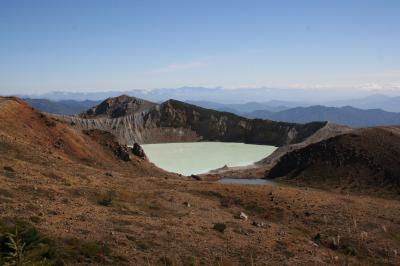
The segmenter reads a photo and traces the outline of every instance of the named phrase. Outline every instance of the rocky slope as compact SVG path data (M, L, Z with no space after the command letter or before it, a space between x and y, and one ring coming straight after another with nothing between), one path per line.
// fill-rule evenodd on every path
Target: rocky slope
M266 166L269 168L273 167L279 160L283 156L288 153L305 147L311 144L319 142L333 137L352 132L354 129L347 126L340 125L333 123L329 122L323 127L318 130L313 134L304 140L298 143L286 145L282 146L277 149L268 157L263 159L256 163L257 165L262 166Z
M120 96L106 99L98 105L96 105L80 115L80 117L85 118L98 118L100 117L115 118L124 116L140 112L144 110L147 110L156 105L156 104L145 100L133 97L130 97L126 95L122 95Z
M280 146L293 143L301 142L324 126L326 122L315 122L302 125L298 124L255 119L248 119L230 113L220 112L199 107L178 101L170 100L157 105L146 102L131 97L123 96L123 105L120 98L111 98L78 117L63 116L63 119L81 129L100 129L113 133L121 143L127 144L138 143L150 143L196 141L206 140L213 141L240 142ZM127 107L133 103L133 107Z
M382 194L391 193L398 196L400 193L400 128L396 127L383 127L381 128L369 128L356 130L349 133L340 135L317 142L289 152L282 156L274 167L267 173L267 178L280 178L292 182L326 188L336 188L365 193L378 193Z

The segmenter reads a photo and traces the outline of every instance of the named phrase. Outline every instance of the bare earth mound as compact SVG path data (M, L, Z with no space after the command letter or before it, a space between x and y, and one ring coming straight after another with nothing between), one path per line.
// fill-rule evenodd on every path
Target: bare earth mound
M299 184L303 184L318 187L364 193L364 194L373 193L381 195L389 195L400 196L400 129L395 127L384 127L380 128L369 128L357 130L350 133L341 135L318 142L290 152L283 156L273 168L267 173L267 178L273 178L282 177L281 180L285 180Z

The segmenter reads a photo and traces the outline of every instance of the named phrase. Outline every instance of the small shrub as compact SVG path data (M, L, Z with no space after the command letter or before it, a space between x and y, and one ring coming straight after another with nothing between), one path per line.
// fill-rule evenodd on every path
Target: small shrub
M138 242L137 244L138 248L140 248L142 250L148 250L149 249L149 245L147 243L143 242Z
M115 191L108 191L105 196L104 194L98 201L99 204L103 206L111 206L113 202L113 200L115 197Z
M36 216L32 216L29 218L32 222L37 223L41 222L40 221L40 217Z
M18 266L29 265L30 263L26 256L25 247L26 246L19 234L17 229L16 228L15 233L7 233L7 235L8 241L4 244L8 247L8 251L5 257L5 264L3 265L14 265Z
M82 158L81 161L84 164L88 166L93 166L100 165L100 166L102 165L93 158L87 157L86 158Z
M16 171L11 167L9 166L4 166L3 168L5 171L14 172Z
M234 198L230 197L223 197L220 199L220 203L222 207L224 207L228 208L234 205L235 205L235 202Z
M98 202L100 205L105 206L110 206L112 203L112 198L107 197L107 198L100 199Z
M213 229L221 233L225 233L224 232L226 228L226 225L223 223L215 223L213 227Z
M41 113L40 116L44 121L46 126L49 127L55 127L56 125L55 121L51 118L48 117Z
M54 171L50 170L52 171L44 172L43 175L51 179L53 179L59 181L64 180L61 176Z
M15 172L9 171L7 171L3 173L4 176L8 178L12 179L16 178L16 176Z
M126 235L126 238L129 240L134 242L135 240L136 242L136 238L134 236L130 235Z
M46 120L45 123L47 127L55 127L56 125L56 123L54 121Z
M166 266L173 266L174 264L172 260L170 258L166 256L162 256L160 259L160 261L161 265Z
M343 248L343 253L347 255L354 256L355 256L357 252L356 253L356 249L353 246L349 245L344 245Z
M0 153L6 153L10 152L11 148L12 148L10 144L1 140L0 141Z
M100 255L109 255L110 251L108 245L103 244L95 242L89 242L87 243L83 243L81 247L80 248L80 254L86 257L94 257Z
M185 257L181 257L181 259L182 265L189 266L194 266L198 265L196 258L192 256L183 256Z
M4 171L4 176L8 177L9 178L14 179L16 177L15 172L15 170L10 166L4 166L3 168L5 172Z
M17 265L21 266L26 265L63 265L55 249L55 245L51 240L41 237L36 229L29 222L14 219L10 220L4 219L0 221L0 265Z

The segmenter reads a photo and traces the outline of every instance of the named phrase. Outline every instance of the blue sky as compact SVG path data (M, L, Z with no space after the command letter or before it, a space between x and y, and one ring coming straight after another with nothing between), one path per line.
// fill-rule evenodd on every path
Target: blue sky
M57 90L74 91L93 91L191 86L221 86L230 88L267 86L276 87L378 89L392 88L400 90L400 1L395 0L325 1L233 1L150 1L103 1L97 0L35 1L2 0L0 6L0 93L27 93Z

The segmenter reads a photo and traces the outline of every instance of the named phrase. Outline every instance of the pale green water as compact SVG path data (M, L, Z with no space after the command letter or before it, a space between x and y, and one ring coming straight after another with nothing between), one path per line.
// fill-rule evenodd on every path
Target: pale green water
M214 169L222 167L226 165L230 167L237 166L244 166L249 165L269 155L277 148L273 146L261 145L255 145L239 143L209 142L197 142L193 143L174 143L152 144L147 144L141 145L150 161L162 169L172 172L179 173L183 175L187 175L204 173Z

